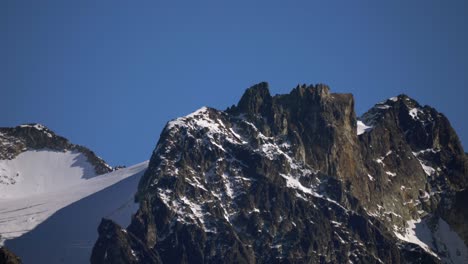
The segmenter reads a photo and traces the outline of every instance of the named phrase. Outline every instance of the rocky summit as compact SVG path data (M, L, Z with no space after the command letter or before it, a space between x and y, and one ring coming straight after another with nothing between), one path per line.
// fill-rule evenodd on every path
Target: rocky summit
M58 135L46 127L40 124L34 123L32 124L26 124L11 128L6 127L4 128L0 127L0 160L12 160L20 154L29 150L46 150L63 152L67 151L71 151L83 154L86 158L93 166L96 174L104 174L112 171L114 169L104 161L100 157L96 156L94 152L83 146L71 143L68 139ZM2 179L0 177L0 183L2 183Z
M377 104L359 118L355 115L353 95L332 93L327 85L299 85L288 94L271 96L267 83L260 83L246 90L239 103L223 111L204 107L189 115L168 122L161 134L146 172L140 181L136 198L140 205L129 226L122 227L104 218L99 227L99 238L95 244L91 258L91 263L468 263L468 211L467 206L468 160L458 137L445 116L429 106L423 106L406 95L400 95Z
M332 93L327 85L298 86L288 94L271 96L267 83L260 83L248 89L237 104L223 111L204 107L189 115L170 121L164 129L151 158L148 169L140 182L136 198L141 205L128 227L120 227L111 221L103 220L99 228L99 238L93 250L91 263L468 263L468 239L467 208L468 160L459 139L445 116L429 106L422 106L406 95L400 95L377 104L359 118L355 115L353 95Z

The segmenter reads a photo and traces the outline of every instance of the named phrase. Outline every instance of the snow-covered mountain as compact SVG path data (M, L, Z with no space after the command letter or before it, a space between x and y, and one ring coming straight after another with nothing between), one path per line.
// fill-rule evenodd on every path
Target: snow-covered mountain
M353 95L332 93L326 85L299 85L288 94L271 96L266 82L247 89L238 104L223 111L206 107L167 123L149 161L127 168L114 170L90 150L71 143L41 125L33 124L0 129L0 233L6 246L29 263L137 263L468 263L468 189L468 160L457 135L443 114L404 95L393 97L377 104L359 118L354 111ZM0 257L14 258L9 250L0 249Z
M140 179L147 167L147 161L140 164L96 177L57 192L46 193L22 199L13 199L0 202L0 208L8 210L2 213L2 219L9 219L11 224L3 226L1 232L5 232L7 236L6 246L23 259L25 263L89 263L92 248L98 236L97 229L102 218L110 219L124 226L129 224L133 213L138 209L138 205L134 201L134 196ZM23 230L24 234L13 239L8 230ZM16 237L19 233L13 233Z
M420 105L405 94L378 104L361 117L355 117L353 95L331 93L326 85L298 86L290 94L271 96L265 82L247 89L238 104L224 111L204 107L189 115L169 122L163 131L138 189L139 209L129 226L124 229L112 221L103 221L99 228L99 238L93 250L92 263L468 263L467 223L461 220L466 214L467 161L466 156L456 134L445 117L432 108Z
M97 237L97 227L104 216L124 225L129 223L131 216L137 209L134 197L139 179L147 167L147 161L131 167L113 171L111 167L93 153L84 147L72 144L65 139L56 135L42 125L34 124L0 129L0 152L4 158L0 160L0 242L17 254L27 263L81 263L89 261L92 247Z

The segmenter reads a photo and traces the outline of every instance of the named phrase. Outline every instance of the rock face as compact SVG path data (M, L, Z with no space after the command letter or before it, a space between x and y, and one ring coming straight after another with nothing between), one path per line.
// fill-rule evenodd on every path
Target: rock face
M20 258L19 258L10 251L7 249L3 247L0 247L0 263L5 264L20 264L21 262Z
M466 263L468 259L467 241L468 225L462 219L466 219L467 211L463 206L466 199L467 159L457 136L444 116L433 109L402 95L378 104L361 117L355 117L353 95L332 93L326 85L298 86L288 94L271 96L265 82L247 89L238 104L223 111L205 107L187 116L168 122L151 157L148 169L140 182L137 197L141 207L126 230L109 221L103 221L99 229L100 237L93 250L92 263L344 263L349 261L355 263Z
M98 230L100 237L96 244L95 249L91 257L91 262L100 263L160 263L161 261L158 255L150 250L137 238L123 229L113 222L111 220L103 219ZM104 251L104 255L98 253ZM139 255L135 255L137 251Z
M356 196L362 196L361 202L369 208L383 220L388 217L382 215L381 208L385 210L384 214L391 214L390 218L400 218L404 220L420 217L437 212L442 213L452 210L452 202L456 200L457 194L466 188L468 171L467 160L459 140L446 117L429 106L422 107L415 101L403 94L378 104L363 116L362 120L373 127L372 130L359 136L362 154L367 173L374 179L367 185L369 189L361 193L356 191ZM401 218L391 213L397 213Z
M0 128L0 160L12 159L21 153L28 150L38 150L45 149L57 151L65 151L69 150L73 151L77 151L84 154L88 160L94 167L97 175L104 174L112 171L112 167L107 164L92 151L82 146L70 143L67 139L57 135L46 127L40 124L28 124L10 128Z

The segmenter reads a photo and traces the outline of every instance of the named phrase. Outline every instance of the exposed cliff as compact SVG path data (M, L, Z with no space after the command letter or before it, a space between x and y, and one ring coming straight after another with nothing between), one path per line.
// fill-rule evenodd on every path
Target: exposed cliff
M187 116L168 122L151 157L149 167L140 183L137 197L141 207L126 230L104 221L100 228L100 238L94 249L92 263L138 262L142 257L150 263L339 263L350 261L356 263L453 263L462 263L468 259L466 247L466 225L458 220L467 213L462 204L467 181L467 160L457 136L444 116L430 107L423 107L409 97L402 95L378 104L357 120L352 95L331 93L326 85L298 86L288 94L271 96L265 82L247 89L238 104L223 111L205 107Z

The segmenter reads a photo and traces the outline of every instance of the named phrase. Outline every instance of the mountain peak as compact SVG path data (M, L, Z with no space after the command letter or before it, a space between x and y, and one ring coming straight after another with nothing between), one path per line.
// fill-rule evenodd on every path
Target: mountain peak
M51 130L47 127L39 123L30 123L26 124L20 125L14 128L16 130L26 130L31 132L32 133L38 132L41 133L50 138L51 138L57 135Z
M265 113L271 106L272 101L272 97L269 90L269 86L267 82L262 82L253 86L252 86L245 91L238 104L235 108L237 112L241 113L254 114L252 115Z
M196 263L240 262L244 263L273 262L277 259L297 260L315 263L323 262L342 263L354 256L353 262L374 262L372 256L378 257L379 262L390 263L396 257L402 256L406 262L412 262L412 256L405 256L408 249L417 258L427 258L426 263L431 263L434 254L425 243L420 243L421 251L416 254L403 243L395 243L398 238L408 242L408 237L398 237L390 232L397 227L407 233L406 224L421 220L422 214L431 211L424 206L435 194L428 185L427 177L442 175L444 163L433 163L427 156L439 150L418 152L420 148L412 148L412 138L405 139L406 130L420 124L409 117L409 109L420 105L401 95L381 103L372 111L386 115L372 128L356 120L353 95L332 93L327 85L299 85L289 93L271 96L267 83L261 83L248 88L237 105L224 112L206 107L168 123L157 144L148 169L140 182L137 196L141 206L125 233L119 226L104 222L101 226L100 238L94 249L94 263L100 263L102 259L132 259L132 251L112 258L112 252L125 252L130 247L140 259L150 251L157 253L163 263ZM382 251L363 246L367 240L378 240L392 250ZM359 254L352 255L348 247L340 247L344 244L359 247ZM138 238L144 243L135 247L134 238ZM295 247L303 242L308 243L305 248ZM464 168L451 166L459 172ZM108 238L119 237L118 242ZM358 223L359 227L348 228Z
M140 207L127 228L109 220L103 220L99 228L99 238L94 247L91 259L92 263L115 262L138 263L262 263L279 262L342 263L349 260L355 263L382 262L464 263L468 260L467 225L463 222L468 180L468 165L465 154L456 134L445 117L429 106L422 106L404 93L378 103L358 120L354 110L354 97L350 94L332 93L326 84L300 84L289 93L272 96L265 81L247 89L237 105L224 111L206 107L167 123L153 152L149 165L140 181L136 196ZM46 136L49 130L40 124L26 124L6 131L20 141L20 152L49 144L60 138L54 134L52 139ZM54 155L63 147L68 150L78 150L67 140L65 145L58 145ZM13 170L11 179L24 175ZM0 144L5 133L0 129Z
M422 107L419 103L418 101L411 97L406 94L400 94L396 96L389 98L386 100L378 103L376 106L380 105L399 106L403 106L403 105L409 108Z
M428 106L421 106L419 102L405 94L400 94L400 95L393 97L387 99L376 104L359 118L361 120L368 125L373 125L379 122L379 120L384 119L386 115L392 113L401 117L408 117L402 119L409 120L424 122L432 121L439 113L432 108Z
M27 124L23 124L16 127L23 128L34 128L38 130L45 130L43 129L49 130L45 125L38 123L25 123Z
M303 84L298 85L288 94L283 94L272 96L269 90L269 86L267 82L261 82L246 89L238 104L227 109L227 112L238 114L246 114L252 116L261 115L259 116L269 117L277 104L281 105L290 103L304 105L314 104L320 101L320 100L330 98L331 93L328 85L324 84L309 85ZM300 106L294 106L290 105L286 108L294 108ZM340 98L341 94L333 94ZM349 99L346 97L345 101Z
M329 86L325 84L319 83L314 86L310 86L316 94L323 96L329 95L330 94L330 90Z
M269 84L266 82L261 82L252 86L247 89L246 90L241 98L239 103L251 97L259 96L262 97L271 97L269 89Z
M312 97L316 97L325 98L329 96L330 94L330 89L328 85L319 83L320 84L312 85L305 85L307 84L298 85L288 94L291 96L297 96L300 98L308 97L308 96L312 95Z
M68 150L77 151L83 153L95 168L95 173L99 175L112 171L112 167L99 157L92 151L85 147L71 143L68 139L56 134L44 125L37 123L29 123L12 127L8 127L0 128L0 159L6 159L10 160L22 153L29 150L47 150L63 152Z

